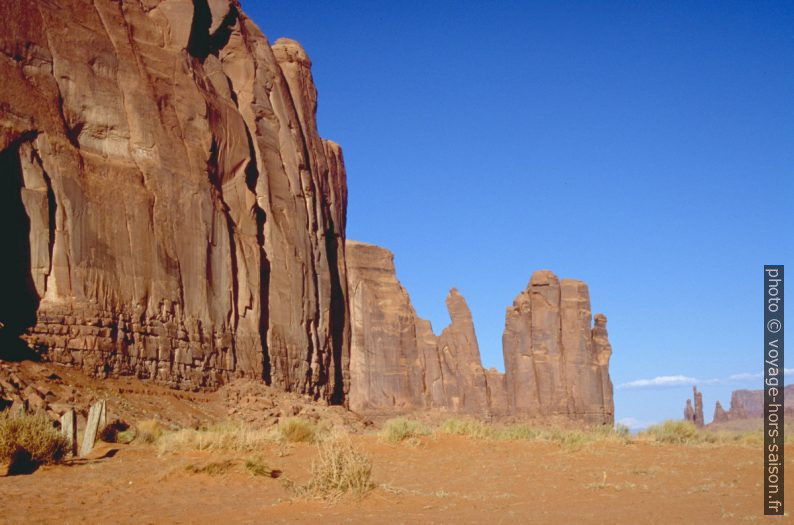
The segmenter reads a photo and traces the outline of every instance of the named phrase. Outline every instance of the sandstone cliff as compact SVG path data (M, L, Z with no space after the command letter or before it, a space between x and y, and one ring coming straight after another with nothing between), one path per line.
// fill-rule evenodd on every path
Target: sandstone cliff
M426 408L445 408L455 411L483 414L489 413L489 398L470 311L463 298L455 289L449 293L447 304L452 322L439 337L435 336L429 322L418 317L405 290L396 278L393 254L384 248L359 242L347 241L347 253L352 331L350 366L351 386L349 400L351 409L360 412L378 413L401 412Z
M342 149L317 135L316 96L309 57L298 43L284 38L271 45L234 0L33 0L0 2L0 77L0 224L9 256L0 259L0 360L14 344L99 377L128 375L186 389L215 388L233 378L246 377L334 403L348 402L354 410L377 413L429 408L480 415L562 416L594 422L611 422L613 410L606 318L598 314L592 327L587 285L539 271L508 311L505 333L505 374L483 368L471 313L463 297L453 288L446 299L452 323L436 336L428 321L418 318L395 274L392 254L379 247L345 241L347 190Z
M612 384L607 370L612 348L607 339L606 318L603 314L596 315L594 326L591 315L589 293L586 283L570 279L559 280L551 271L543 270L534 273L526 289L517 296L511 307L507 308L503 345L505 365L505 380L509 412L531 416L565 416L594 423L611 422L614 417Z
M128 374L186 388L211 387L237 376L260 378L282 388L332 400L344 398L349 342L344 245L346 194L344 166L340 147L319 137L315 121L316 97L308 58L299 44L281 39L273 45L241 11L237 0L145 0L138 2L67 0L14 0L0 3L3 30L0 34L0 200L7 251L0 274L5 295L0 311L5 340L21 335L50 359L75 365L97 376Z
M613 422L614 406L608 368L611 351L606 332L606 317L599 314L592 325L588 287L579 281L565 280L561 282L549 271L536 272L527 288L508 309L503 343L506 373L483 369L471 314L462 296L453 288L446 300L451 322L438 337L434 335L428 322L417 317L405 290L396 278L393 256L388 250L374 245L347 241L347 255L352 324L350 405L353 410L374 413L398 412L423 408L441 408L448 411L490 416L516 415L537 418L557 416L594 423Z

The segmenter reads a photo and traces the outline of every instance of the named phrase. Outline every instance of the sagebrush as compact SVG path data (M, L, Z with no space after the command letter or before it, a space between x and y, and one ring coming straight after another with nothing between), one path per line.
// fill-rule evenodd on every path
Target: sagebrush
M396 443L410 439L415 439L421 436L431 435L432 429L423 423L405 418L400 417L391 419L385 422L380 432L380 438L385 441L391 443Z
M374 487L372 480L372 463L369 457L355 448L347 436L335 436L318 443L318 456L313 462L311 472L311 479L309 483L297 489L298 494L305 497L333 501L349 493L356 497L362 497Z
M266 445L279 442L281 437L278 430L270 429L266 430L260 429L254 429L242 423L232 422L225 422L216 424L203 429L184 429L164 433L156 440L161 453L174 452L187 449L206 450L228 450L250 452L257 451Z
M21 414L11 415L7 411L0 413L0 462L9 464L9 470L13 471L18 464L23 462L35 467L39 465L58 463L65 457L69 449L69 444L66 437L53 427L52 423L44 414Z

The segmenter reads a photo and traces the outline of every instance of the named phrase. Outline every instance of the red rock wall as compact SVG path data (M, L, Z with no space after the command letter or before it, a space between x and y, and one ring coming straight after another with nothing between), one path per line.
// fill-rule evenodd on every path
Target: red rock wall
M11 291L0 308L5 337L18 333L53 360L74 365L98 376L128 374L186 388L213 387L235 376L258 377L283 388L341 401L346 389L349 335L344 237L347 193L341 149L318 136L315 119L316 97L308 58L298 43L282 39L272 46L258 28L240 12L237 1L148 0L137 2L66 0L55 2L32 0L0 3L4 28L0 35L0 157L4 172L5 228L23 232L30 242L12 242L22 264L5 263L2 274Z
M428 322L417 317L407 293L397 279L391 252L377 246L348 241L347 255L352 323L350 408L359 412L384 414L431 408L486 417L497 416L520 416L530 418L560 417L599 424L613 422L614 406L608 368L611 351L606 332L606 317L600 314L592 322L587 285L568 279L561 282L549 271L536 272L527 288L507 311L504 339L505 374L483 369L471 314L462 296L454 288L446 299L451 321L438 337L433 334Z
M591 316L589 292L585 282L569 279L559 280L551 271L543 270L534 273L526 289L517 296L512 306L507 308L503 346L508 407L510 413L532 417L562 416L592 423L611 423L614 418L614 405L608 367L611 351L606 329L606 317L602 314L596 315L594 324Z

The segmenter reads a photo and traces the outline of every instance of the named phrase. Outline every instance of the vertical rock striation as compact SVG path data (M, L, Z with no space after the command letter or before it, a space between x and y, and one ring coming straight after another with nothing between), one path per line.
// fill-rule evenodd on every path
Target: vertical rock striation
M594 423L612 422L614 416L611 380L607 369L612 350L607 338L606 317L602 314L596 315L594 327L592 323L588 288L583 282L569 279L558 280L552 272L543 270L534 273L526 289L517 296L512 306L507 309L503 345L505 364L505 380L509 412L533 417L542 416L563 416Z
M235 376L257 377L285 389L339 402L345 396L349 338L344 240L347 193L341 148L318 137L315 119L316 97L308 58L298 43L281 39L272 46L234 0L59 1L2 2L0 14L7 22L0 38L0 158L3 223L13 255L0 272L7 294L0 307L4 338L20 335L52 360L77 366L94 375L131 375L185 388L213 387Z
M607 337L605 316L598 314L592 326L587 286L578 281L564 279L561 284L550 271L536 272L527 288L508 309L504 338L505 374L483 369L470 310L457 290L451 290L446 301L452 323L438 336L434 335L428 322L417 317L406 292L396 277L392 253L380 247L348 241L347 254L352 324L350 405L355 411L375 413L398 412L426 408L441 408L449 411L489 416L518 415L537 418L557 416L595 423L610 423L613 419L612 385L607 371L611 350Z
M452 322L438 338L433 332L429 322L418 317L405 290L396 278L393 254L384 248L348 240L346 251L348 268L352 330L350 366L350 409L364 413L393 413L429 408L439 408L476 414L489 413L489 400L485 372L482 367L471 314L462 296L454 288L446 299Z
M404 411L429 406L432 399L433 379L425 379L430 375L436 375L437 386L442 387L437 357L422 345L422 338L428 335L418 329L420 324L406 291L396 278L392 253L382 248L348 240L346 247L349 283L351 322L350 388L349 407L356 412L381 412Z
M506 374L483 368L471 313L463 297L453 288L446 301L452 323L438 335L416 314L395 273L392 253L379 247L345 241L347 190L341 147L318 136L316 119L317 97L308 56L298 42L283 38L272 44L242 12L238 0L62 0L0 1L0 16L6 23L0 37L0 223L9 256L0 259L0 352L24 342L47 358L101 377L127 375L154 380L177 388L213 388L235 377L259 378L277 387L337 403L348 402L355 411L390 413L429 408L486 416L563 416L591 422L612 421L612 388L607 369L611 353L604 316L597 315L592 326L587 287L579 281L559 280L549 271L538 272L508 311L504 338Z
M458 412L481 413L489 413L489 404L485 372L482 365L471 313L464 299L454 287L445 300L451 321L438 338L437 345L445 396L445 404L450 410Z

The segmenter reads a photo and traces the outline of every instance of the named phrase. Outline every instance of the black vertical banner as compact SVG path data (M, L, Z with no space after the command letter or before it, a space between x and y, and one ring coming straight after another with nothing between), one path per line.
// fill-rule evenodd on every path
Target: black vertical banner
M784 342L784 269L783 265L764 265L764 449L765 459L764 482L764 515L784 515Z

